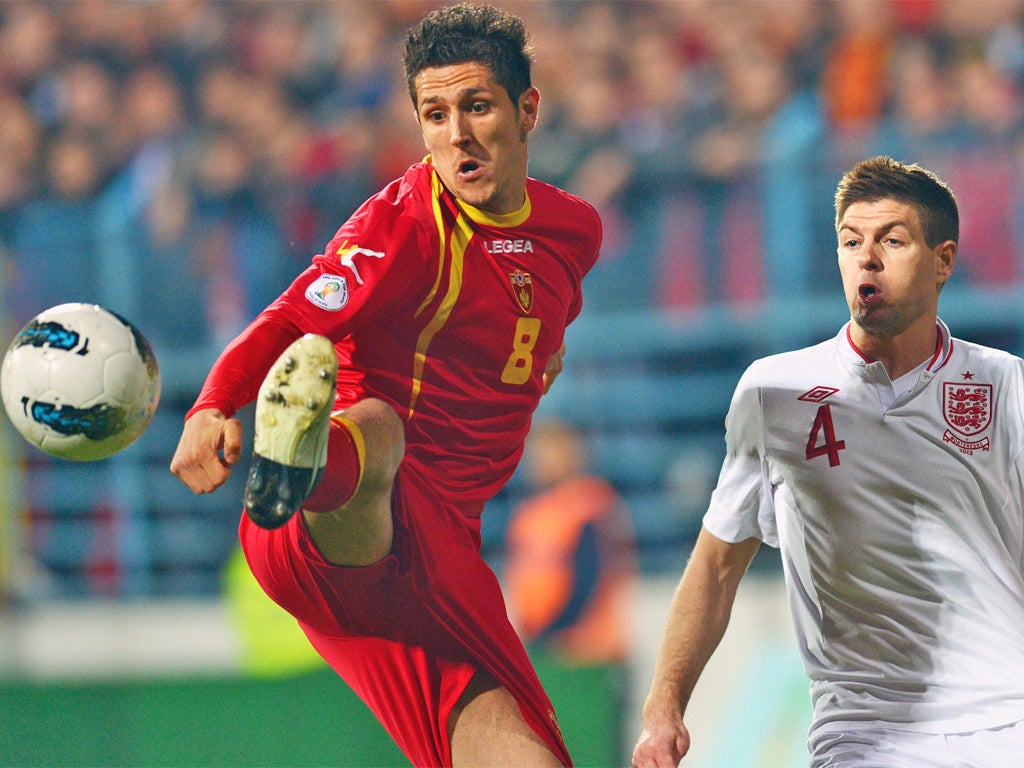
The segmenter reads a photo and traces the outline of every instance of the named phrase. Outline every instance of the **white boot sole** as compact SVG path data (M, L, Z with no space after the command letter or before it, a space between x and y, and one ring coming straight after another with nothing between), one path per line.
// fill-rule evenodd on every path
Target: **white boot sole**
M251 518L261 527L274 528L284 524L312 491L322 472L326 459L330 415L334 404L338 364L334 346L325 337L308 334L291 344L272 366L260 388L256 405L253 461L246 484L244 505Z

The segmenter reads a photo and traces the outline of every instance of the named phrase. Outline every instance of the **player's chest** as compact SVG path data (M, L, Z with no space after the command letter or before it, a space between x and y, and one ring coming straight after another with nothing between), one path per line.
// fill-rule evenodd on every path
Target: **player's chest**
M437 369L463 381L483 380L491 387L537 388L548 360L560 345L566 322L579 295L578 281L557 254L526 238L474 236L462 253L453 252L450 269L439 279L435 299L416 318L422 326L417 338L417 350L433 360L444 362Z
M514 332L541 338L560 339L570 308L578 295L579 286L561 261L550 252L525 238L488 238L476 237L466 251L449 291L450 301L442 336L468 341L477 340L489 345L488 339L511 337Z
M764 404L766 454L770 460L793 468L802 476L821 479L829 476L874 475L888 471L919 474L925 466L929 472L953 472L966 465L983 472L1011 452L1007 430L999 428L1004 415L1000 413L998 391L994 382L941 375L888 407L883 406L877 386L862 381L836 380L766 397Z
M766 402L765 452L772 486L783 487L794 503L786 507L814 537L845 542L846 551L832 553L837 560L862 558L864 552L886 551L895 542L925 538L949 542L950 551L957 551L958 542L970 537L977 510L998 508L1021 487L1013 460L1021 430L1008 422L1020 419L1020 413L1004 413L1011 398L1001 397L998 384L979 375L972 380L938 375L919 391L884 409L874 387L816 385L794 393L794 397L772 398ZM860 567L849 560L843 567Z
M475 236L467 249L460 265L458 299L454 307L460 317L470 319L502 313L519 316L528 315L547 318L564 317L579 288L563 260L545 246L525 237L503 237Z

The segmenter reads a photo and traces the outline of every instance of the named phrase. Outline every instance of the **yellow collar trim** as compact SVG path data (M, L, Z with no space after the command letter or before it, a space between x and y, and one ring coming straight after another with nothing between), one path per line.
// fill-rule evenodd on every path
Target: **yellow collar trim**
M506 214L496 214L479 209L456 197L459 206L474 223L498 227L512 227L522 225L529 217L532 210L531 201L528 192L524 191L525 199L520 209ZM427 155L423 160L432 166L432 155ZM434 170L435 178L440 182L435 168Z

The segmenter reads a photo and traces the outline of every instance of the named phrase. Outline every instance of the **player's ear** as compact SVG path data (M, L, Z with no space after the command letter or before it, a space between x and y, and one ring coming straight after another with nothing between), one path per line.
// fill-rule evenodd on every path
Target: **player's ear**
M938 245L935 251L936 277L938 282L942 284L946 282L952 274L954 269L958 248L957 243L952 240L948 240Z
M528 132L534 128L537 122L540 97L540 93L536 88L531 86L525 90L520 96L519 101L519 109L522 128L524 132Z

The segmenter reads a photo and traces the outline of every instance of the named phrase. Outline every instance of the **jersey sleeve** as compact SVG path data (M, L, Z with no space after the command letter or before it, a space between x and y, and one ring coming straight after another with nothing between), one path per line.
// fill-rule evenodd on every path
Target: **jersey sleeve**
M588 203L581 201L581 210L578 219L582 224L578 241L585 243L584 256L581 262L580 282L596 263L600 255L600 250L603 238L603 226L598 212ZM584 298L582 290L578 290L570 307L567 319L567 325L577 318L582 309Z
M750 368L743 375L734 394L726 420L726 456L704 520L704 526L719 539L733 544L751 538L756 538L773 547L779 546L772 490L764 455L763 423L760 392L754 369Z
M384 322L396 305L416 301L430 278L427 265L437 248L429 233L419 222L423 217L420 208L431 203L423 198L422 191L400 179L366 202L340 229L321 254L266 311L302 328L307 332L323 335L337 342L361 325L370 322Z
M603 236L603 225L597 210L586 201L568 192L544 183L531 179L529 189L535 210L543 211L543 223L532 222L548 241L561 244L553 250L561 251L564 266L571 274L575 289L567 308L566 325L574 321L580 313L585 299L582 290L582 281L599 259Z
M273 316L262 314L225 348L212 367L195 403L186 414L186 419L196 412L208 408L216 408L228 417L233 416L242 406L255 399L266 372L277 358L302 333L298 328Z

